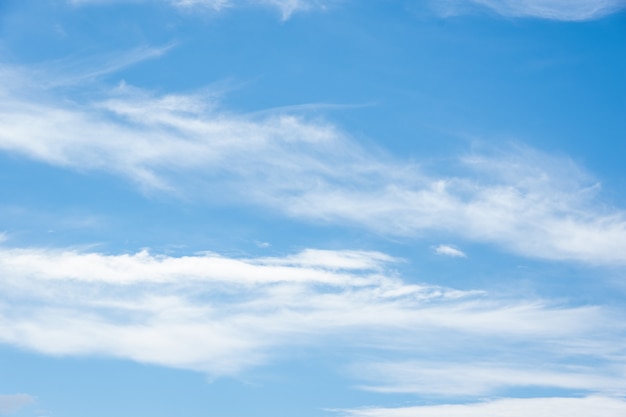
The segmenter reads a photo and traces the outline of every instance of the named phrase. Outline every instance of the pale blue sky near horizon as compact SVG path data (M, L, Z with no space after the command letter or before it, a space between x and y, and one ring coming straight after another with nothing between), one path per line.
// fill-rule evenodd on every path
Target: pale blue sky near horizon
M0 1L0 415L17 417L152 416L280 417L569 416L617 417L626 412L626 337L626 14L621 0L448 0L436 1L382 0L10 1Z

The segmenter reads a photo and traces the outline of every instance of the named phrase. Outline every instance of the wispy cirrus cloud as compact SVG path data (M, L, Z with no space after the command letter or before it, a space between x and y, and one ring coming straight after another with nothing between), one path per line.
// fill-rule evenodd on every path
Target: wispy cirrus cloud
M443 231L464 239L495 244L509 251L525 256L601 264L626 264L626 211L621 208L610 208L599 201L600 186L589 174L567 158L551 156L519 145L506 150L460 155L456 162L457 175L446 174L447 167L442 167L442 173L426 173L417 165L359 145L346 132L329 122L279 110L272 112L237 113L221 107L216 96L209 93L159 95L126 85L120 85L90 100L70 101L57 89L42 90L30 82L27 70L3 65L1 69L0 106L0 150L69 169L106 171L128 178L146 190L160 190L203 200L202 191L209 187L229 203L268 207L291 217L311 221L357 226L388 235L414 236L426 231Z
M525 417L529 416L538 417L615 417L626 413L626 401L622 398L593 396L578 398L506 398L478 403L428 406L420 406L400 408L367 408L345 411L342 415L349 417L482 417L487 416L510 417Z
M495 12L504 16L528 18L534 18L569 21L582 21L600 18L618 11L623 10L626 6L622 0L445 0L433 2L434 6L445 14L451 15L464 13L474 10L478 7L488 8Z
M413 393L419 395L470 397L474 398L487 395L499 395L507 389L519 387L554 388L576 392L600 392L619 396L625 394L623 380L626 375L623 367L612 364L598 373L599 365L589 366L561 363L555 358L538 357L520 362L514 362L503 360L494 362L468 361L468 363L432 361L404 361L361 364L357 365L362 379L368 379L371 383L360 387L374 392L395 393ZM534 360L538 361L531 365Z
M431 285L407 283L389 267L397 260L379 252L309 250L281 257L231 258L210 253L177 257L141 253L112 255L80 251L0 247L0 342L51 355L99 355L203 372L214 376L239 374L251 368L288 357L294 347L301 353L310 347L366 353L371 362L356 364L355 379L365 382L364 388L385 391L406 391L451 396L467 393L468 380L455 374L463 357L475 365L466 365L468 376L481 376L472 392L489 393L512 386L542 384L594 392L612 392L622 356L623 325L612 310L594 306L569 307L534 298L512 300L475 291L463 291ZM441 362L441 370L420 371L417 361ZM404 366L386 362L382 359L389 353L408 359ZM603 366L575 368L579 361L593 361ZM509 357L527 358L511 365ZM454 363L442 362L446 356L455 357ZM366 384L374 375L377 385ZM543 365L548 361L556 365L548 369ZM349 364L355 356L343 358ZM496 371L509 376L496 376Z
M34 68L33 71L37 78L43 81L42 86L46 88L65 87L82 84L150 59L155 59L164 55L176 45L173 43L157 47L152 47L148 46L138 47L120 54L113 54L97 56L81 60L74 59L72 60L64 59L46 62L45 68ZM48 84L44 83L48 80Z

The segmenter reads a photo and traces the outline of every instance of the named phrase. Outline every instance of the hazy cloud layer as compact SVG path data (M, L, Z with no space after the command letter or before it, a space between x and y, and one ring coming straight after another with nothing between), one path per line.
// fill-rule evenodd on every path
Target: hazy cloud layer
M12 394L10 395L0 395L0 415L7 415L12 414L18 411L22 408L35 402L35 398L30 395L24 394Z
M283 19L287 19L293 14L297 12L316 10L323 10L330 5L337 2L339 0L161 0L161 2L166 2L183 11L193 9L202 9L216 12L238 7L269 7L277 9L280 13ZM151 3L147 0L68 0L69 4L80 5L100 5L113 4L125 2L130 3Z
M278 9L283 19L287 19L293 14L297 12L308 11L316 9L319 10L324 10L328 4L332 4L332 0L169 0L172 5L182 8L199 7L206 8L218 11L222 9L245 6L257 6L272 7Z
M72 102L63 96L60 86L72 84L72 79L57 78L39 82L58 87L42 90L30 82L29 71L4 65L0 69L0 125L0 150L61 167L83 171L98 170L126 177L146 190L159 190L208 201L203 189L229 199L229 204L267 207L294 218L362 227L382 234L412 236L427 231L443 231L464 239L495 244L509 251L525 256L601 264L626 264L626 210L602 204L599 184L571 161L520 146L505 150L458 156L455 176L445 173L450 167L441 167L442 174L424 173L418 165L363 147L331 123L277 111L250 114L236 113L221 108L216 96L210 94L158 95L122 84L104 95L85 102ZM162 53L162 49L136 51L144 59ZM112 72L124 62L137 62L130 56L108 66ZM85 76L75 75L75 82L84 82Z
M488 9L507 17L534 18L567 21L581 21L597 19L622 10L626 7L625 3L621 0L430 0L433 7L445 16L469 13L482 9ZM287 19L295 13L314 10L325 10L329 7L346 0L160 0L168 3L182 11L193 9L203 9L209 11L217 12L240 7L269 7L277 9L280 13L283 19ZM125 2L132 3L151 3L147 0L68 0L69 4L80 5L98 5L113 4Z
M475 10L477 6L491 9L497 13L506 16L571 21L582 21L600 18L625 8L626 4L621 0L443 0L434 2L434 6L445 14L459 14Z

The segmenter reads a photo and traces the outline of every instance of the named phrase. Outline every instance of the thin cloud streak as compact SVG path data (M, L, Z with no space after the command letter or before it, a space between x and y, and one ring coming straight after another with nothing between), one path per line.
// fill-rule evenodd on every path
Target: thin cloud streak
M72 251L61 251L22 249L0 250L0 262L2 271L10 275L25 276L48 281L68 280L88 282L101 282L120 285L128 285L140 283L163 283L178 279L189 281L237 282L238 285L249 285L299 281L324 285L368 286L376 282L376 275L370 276L374 281L362 279L349 274L342 274L338 271L365 270L381 269L383 263L393 261L392 257L376 252L306 250L298 254L282 258L262 258L255 260L237 260L209 253L199 256L184 256L179 258L164 256L154 256L145 251L134 254L107 256L96 253L83 253ZM299 274L293 274L294 267L298 270ZM204 271L212 271L209 275Z
M614 417L626 414L626 401L622 398L616 398L595 396L580 398L505 398L481 403L411 407L401 408L369 408L350 410L339 412L343 417L483 417L487 416L514 417Z
M21 155L53 165L78 170L98 170L126 177L147 191L160 190L186 197L203 198L202 191L209 187L227 203L268 207L293 218L362 227L386 235L414 236L428 230L443 231L465 239L493 244L524 256L600 264L626 264L626 210L608 209L598 201L599 185L568 159L549 156L523 146L513 147L509 152L459 157L458 164L465 171L462 176L424 174L418 166L360 146L333 124L280 112L260 115L235 113L222 109L215 97L208 94L157 95L126 85L117 86L106 97L83 103L70 103L54 90L41 91L26 81L25 71L3 66L0 108L0 150Z
M82 61L73 59L49 61L42 65L42 69L34 69L39 80L48 80L48 84L43 86L48 88L65 87L74 85L87 83L106 75L114 73L120 70L151 59L155 59L164 55L170 50L176 46L175 42L159 47L138 47L125 53L107 56L105 55L93 57Z
M626 5L622 0L441 0L436 1L432 5L444 15L455 15L474 11L478 8L487 8L501 15L509 17L532 18L567 21L582 21L598 19L624 9Z
M371 383L360 388L375 392L392 393L407 393L467 397L476 397L496 394L504 390L517 387L554 388L576 392L587 391L598 391L605 394L622 395L626 392L623 382L626 377L623 367L614 364L589 366L560 363L554 358L550 360L542 357L524 362L510 363L504 359L500 362L483 362L477 361L468 363L412 361L370 363L357 365L362 378L370 379Z
M207 11L218 12L238 7L267 7L277 9L280 13L283 20L289 19L294 13L303 12L314 10L324 10L332 4L339 0L161 0L183 11L191 9L202 9ZM77 5L101 5L125 3L150 3L145 0L68 0L70 4Z

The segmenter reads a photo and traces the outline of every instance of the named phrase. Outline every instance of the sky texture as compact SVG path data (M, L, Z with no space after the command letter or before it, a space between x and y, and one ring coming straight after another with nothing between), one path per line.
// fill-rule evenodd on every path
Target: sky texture
M529 417L621 417L626 413L626 2L619 0L1 0L0 5L0 416L23 417Z

